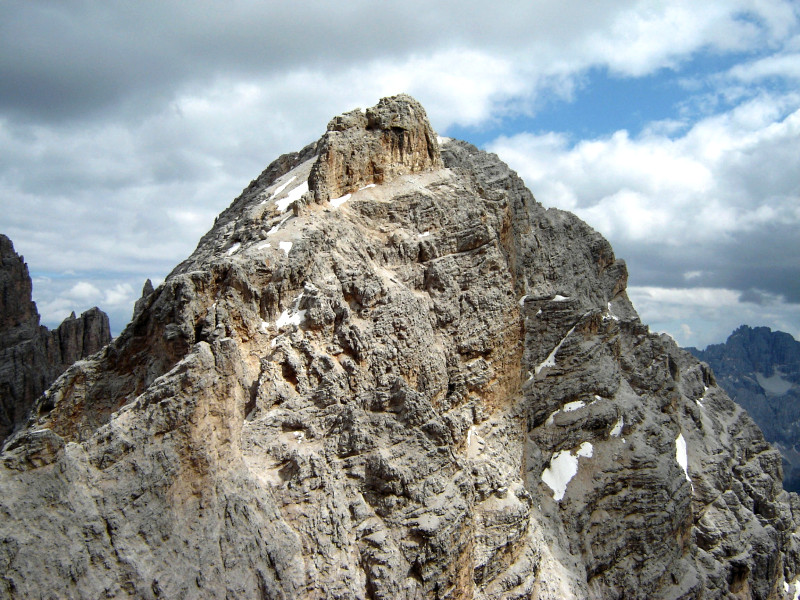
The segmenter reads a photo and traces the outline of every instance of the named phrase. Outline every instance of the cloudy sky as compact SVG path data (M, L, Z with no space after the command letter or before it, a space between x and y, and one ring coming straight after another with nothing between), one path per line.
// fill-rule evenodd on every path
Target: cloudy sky
M115 334L125 326L146 277L157 283L193 249L214 218L274 158L320 137L329 118L349 109L374 105L380 97L406 91L422 102L439 134L462 138L496 153L520 173L541 203L572 210L606 236L630 267L629 292L644 321L689 346L720 342L739 324L764 325L800 336L800 6L795 0L609 1L546 0L493 3L464 1L224 2L162 0L158 2L6 0L0 4L0 227L25 257L34 278L34 295L45 325L56 326L67 314L97 305L110 314Z

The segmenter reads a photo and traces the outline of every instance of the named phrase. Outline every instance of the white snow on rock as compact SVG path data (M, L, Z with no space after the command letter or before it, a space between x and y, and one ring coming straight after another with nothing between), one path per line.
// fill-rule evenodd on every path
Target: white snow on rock
M521 297L519 301L519 304L521 307L524 306L524 303L528 296L527 294Z
M283 311L276 321L275 326L278 331L279 331L289 325L299 326L305 321L306 310L299 310L300 302L303 296L302 291L299 296L296 298L291 307Z
M288 219L291 218L292 214L288 214L288 215L284 217L281 221L270 229L267 233L268 236L277 233L279 230Z
M611 306L611 302L607 302L607 308L608 318L612 319L616 321L619 321L619 317L613 314L612 308Z
M555 360L556 355L567 338L574 332L575 326L573 326L567 333L543 362L536 366L535 370L535 374L539 374L542 369L546 367L554 367L556 363Z
M376 187L376 183L372 183L360 188L359 187L359 191L371 188Z
M430 232L429 231L425 231L425 232L418 235L419 238L424 238L430 236Z
M335 208L339 207L346 202L351 198L351 194L349 193L337 198L329 200L330 204Z
M308 190L308 181L306 181L301 184L290 191L286 197L277 201L276 206L280 212L284 212L290 204L301 198Z
M783 584L784 596L791 600L800 600L800 577L794 579L791 583L787 582L784 580ZM792 593L791 586L794 586L794 593Z
M257 250L261 250L263 249L270 248L271 247L271 243L262 243L257 246Z
M593 445L589 442L583 442L579 447L572 450L564 450L554 453L550 461L550 465L543 471L541 478L544 483L553 491L553 499L560 502L563 498L568 484L578 471L578 457L592 458L593 452Z
M567 403L560 409L553 412L548 418L545 423L546 426L552 426L554 423L554 417L561 412L572 412L586 406L585 402L580 400Z
M691 484L692 481L689 475L688 466L688 457L686 441L680 432L675 442L676 446L676 460L683 470L687 481Z
M283 242L279 242L279 248L285 252L287 256L291 250L293 245L293 243L289 241L281 241Z
M623 429L624 425L624 417L620 416L619 420L615 424L610 431L609 434L612 437L619 437Z
M241 242L237 242L226 251L226 255L229 256L233 255L241 246Z
M296 175L293 176L274 190L269 199L271 200L277 197L290 183L296 179Z
M259 327L259 332L263 334L267 334L268 332L269 322L265 321L262 320Z
M568 300L570 298L559 294L556 294L551 300L551 301L556 302L562 302Z

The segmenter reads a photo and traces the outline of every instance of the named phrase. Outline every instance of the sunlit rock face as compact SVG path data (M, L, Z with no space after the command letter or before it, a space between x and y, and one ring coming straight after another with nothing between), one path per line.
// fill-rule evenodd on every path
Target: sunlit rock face
M321 141L275 161L223 213L192 255L138 303L133 322L103 353L68 370L47 393L31 426L6 444L0 469L3 594L35 597L57 589L72 597L387 598L773 598L793 592L797 561L791 498L780 486L780 459L750 419L714 384L712 373L668 339L652 335L639 320L626 295L627 271L601 236L570 213L543 208L502 161L463 142L437 139L418 104L405 95L333 120Z

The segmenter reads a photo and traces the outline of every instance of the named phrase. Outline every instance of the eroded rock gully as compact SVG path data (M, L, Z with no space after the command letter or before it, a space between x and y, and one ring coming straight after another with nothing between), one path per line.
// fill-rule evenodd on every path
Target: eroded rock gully
M543 208L501 160L460 141L436 139L419 104L404 95L334 119L322 140L274 162L220 217L189 258L138 303L133 322L103 353L68 370L49 390L36 422L5 445L0 470L0 595L21 596L176 598L778 598L795 592L798 567L795 516L800 504L780 488L780 460L750 419L725 396L706 367L640 322L625 293L627 271L602 237L570 213Z

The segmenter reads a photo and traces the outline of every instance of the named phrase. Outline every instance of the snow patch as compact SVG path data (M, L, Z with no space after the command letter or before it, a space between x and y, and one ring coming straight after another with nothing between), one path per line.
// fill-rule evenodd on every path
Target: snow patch
M431 235L429 231L425 231L425 232L418 235L419 238L423 238L427 237Z
M688 461L687 444L681 432L675 440L676 448L676 461L683 470L687 481L691 484L692 481L689 475L688 466Z
M237 242L226 251L226 255L229 256L233 255L241 246L241 242Z
M308 181L306 181L293 189L292 189L286 197L277 201L276 206L280 212L284 212L290 204L298 200L309 190L308 185Z
M293 244L292 242L284 241L283 241L279 243L279 248L285 252L288 257L290 251L291 251Z
M259 327L259 332L263 334L267 334L268 332L269 322L265 321L262 320Z
M586 406L586 402L578 400L580 401L576 401L570 402L564 405L561 410L564 412L572 412Z
M563 302L569 300L569 297L564 296L559 294L556 294L551 300L551 301L556 302Z
M543 472L541 478L544 483L553 491L553 499L560 502L563 498L568 484L578 471L578 457L591 458L593 454L593 445L589 442L583 442L579 447L571 451L565 450L554 453L547 468Z
M261 250L263 249L270 248L271 247L271 243L262 243L257 246L257 250Z
M793 384L789 381L783 378L781 373L776 369L774 373L771 377L767 377L760 373L756 372L756 378L759 384L768 394L775 395L782 395L788 392Z
M619 420L615 424L610 431L609 434L612 437L619 437L623 429L624 425L624 417L620 416Z
M278 331L289 325L300 326L305 320L306 310L299 310L299 305L304 294L301 292L299 296L296 298L291 307L283 311L276 321L275 326Z
M290 183L296 179L296 176L292 176L292 177L278 187L274 191L270 196L269 200L271 200L278 196Z
M359 188L358 192L359 191L371 188L376 187L376 183L372 183L360 188Z
M546 367L554 367L556 364L555 359L556 355L567 338L574 332L575 326L573 326L567 333L543 362L536 366L535 370L535 374L539 374L542 369Z
M290 214L285 217L277 224L270 229L267 233L268 236L277 233L279 230L288 219L291 218L292 214Z
M329 200L330 204L335 208L339 207L350 199L351 195L352 194L348 193L338 198L332 199Z
M520 298L519 303L520 307L524 306L524 303L528 296L527 294L525 295L524 295Z
M616 321L619 321L619 317L615 316L613 312L611 306L611 302L607 302L607 309L608 317Z
M784 593L789 600L800 600L800 577L794 579L791 583L784 581L783 585ZM794 593L790 596L791 591L790 587L794 585Z

